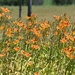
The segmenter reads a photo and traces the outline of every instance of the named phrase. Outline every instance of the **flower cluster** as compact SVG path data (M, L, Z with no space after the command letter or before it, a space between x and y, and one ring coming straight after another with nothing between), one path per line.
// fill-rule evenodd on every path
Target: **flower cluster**
M11 16L9 15L10 11L6 8L1 7L0 10L0 65L1 63L0 67L2 67L0 72L1 72L0 74L5 75L11 75L11 74L15 75L20 75L24 73L26 75L47 75L51 74L52 75L56 74L60 74L62 73L68 75L69 75L66 70L67 67L66 64L69 65L71 64L72 68L72 72L74 68L72 65L69 61L71 60L71 61L75 59L75 24L70 22L70 21L69 17L68 19L65 13L63 16L54 16L54 22L51 23L51 22L45 20L39 21L37 20L37 16L36 14L32 14L31 17L27 16L26 15L26 20L25 22L20 19L21 20L12 20ZM66 58L70 58L67 61L66 59ZM68 70L68 72L71 72L71 70ZM70 63L65 63L67 62L66 61L68 62ZM69 74L72 75L73 73ZM64 60L63 61L63 62L60 61ZM66 68L64 67L66 66Z

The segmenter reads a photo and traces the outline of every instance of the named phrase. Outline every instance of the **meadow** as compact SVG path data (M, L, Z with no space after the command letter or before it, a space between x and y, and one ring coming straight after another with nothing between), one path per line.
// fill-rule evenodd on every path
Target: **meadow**
M74 18L75 14L75 6L74 5L70 5L66 6L67 5L63 6L51 6L47 5L49 6L43 5L45 6L32 6L32 13L37 14L39 18L37 18L41 20L42 19L47 19L49 21L53 21L53 16L56 15L62 15L66 13L70 18L71 16L71 21L75 21L75 16ZM18 6L10 6L12 7L6 6L8 8L12 11L11 17L12 15L14 19L16 18L17 20L18 16L19 8ZM25 20L25 18L27 15L27 6L22 6L22 19ZM42 13L42 14L41 15L41 13ZM14 15L15 15L15 16L14 17Z
M22 7L23 11L22 12L22 19L19 19L18 16L18 8L19 10L18 6L10 6L12 7L6 6L0 7L0 75L75 75L75 21L75 16L74 18L75 12L75 6L71 5L73 6L33 6L32 9L33 13L30 18L29 16L28 18L27 13L27 7L25 6Z

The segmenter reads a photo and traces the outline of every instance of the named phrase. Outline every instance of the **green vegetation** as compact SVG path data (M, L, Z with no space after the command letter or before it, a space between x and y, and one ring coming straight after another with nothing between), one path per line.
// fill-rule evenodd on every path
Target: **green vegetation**
M44 0L44 4L42 5L52 5L52 0Z
M35 5L66 5L75 4L75 0L32 0L32 4ZM21 0L0 0L0 5L15 5L15 6L19 5L19 1ZM22 0L22 5L27 5L27 0Z
M25 16L25 19L15 19L18 17L18 7L7 7L9 8L1 7L0 10L0 46L0 75L75 75L75 22L71 22L71 20L67 15L67 14L60 15L62 9L62 14L65 10L66 14L68 11L71 15L73 14L69 12L74 9L73 5L72 8L70 6L66 7L54 7L56 6L50 7L48 9L48 5L47 7L34 7L33 5L34 12L37 13L37 14L32 14L31 17L27 16ZM54 14L55 16L51 15L53 16L53 21L49 20L51 12L52 10L52 14ZM26 13L24 9L28 8L27 7L23 7L24 14L22 16ZM56 11L61 11L58 13L56 14ZM13 9L13 11L11 14L11 9ZM37 16L37 15L38 13L40 17ZM12 16L11 18L10 13ZM47 18L48 20L44 19ZM42 20L41 18L42 16ZM53 9L50 9L51 8ZM71 10L68 10L69 9ZM59 15L61 16L58 16ZM15 17L16 15L16 18Z

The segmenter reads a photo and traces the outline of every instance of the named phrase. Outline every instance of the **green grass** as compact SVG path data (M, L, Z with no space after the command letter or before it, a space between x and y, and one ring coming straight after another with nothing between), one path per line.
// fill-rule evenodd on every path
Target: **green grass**
M63 15L65 13L69 16L71 16L71 20L74 21L75 21L75 6L73 5L71 6L33 6L32 9L32 13L33 13L37 14L39 18L38 17L39 20L44 19L46 19L50 21L53 21L53 16L56 15ZM18 18L19 7L17 6L9 6L11 7L7 6L11 11L12 9L12 14L10 15L12 15L14 19ZM22 18L24 21L27 14L27 6L23 6L22 9Z

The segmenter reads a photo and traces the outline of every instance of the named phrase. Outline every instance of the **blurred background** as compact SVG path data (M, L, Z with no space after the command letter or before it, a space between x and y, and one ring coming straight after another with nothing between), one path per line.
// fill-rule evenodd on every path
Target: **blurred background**
M34 13L38 15L40 21L42 19L46 19L52 21L53 21L53 16L56 15L62 15L66 13L68 13L66 14L72 17L72 21L75 21L75 0L32 0L32 13ZM0 6L3 6L9 8L12 12L11 17L12 15L14 19L15 19L19 17L19 6L20 0L0 0ZM22 0L22 19L24 20L27 15L28 11L27 4L27 0Z
M75 4L75 0L32 0L32 5L70 5ZM0 0L0 5L6 5L13 6L11 5L16 6L19 4L19 0ZM22 5L27 5L27 0L22 0Z

